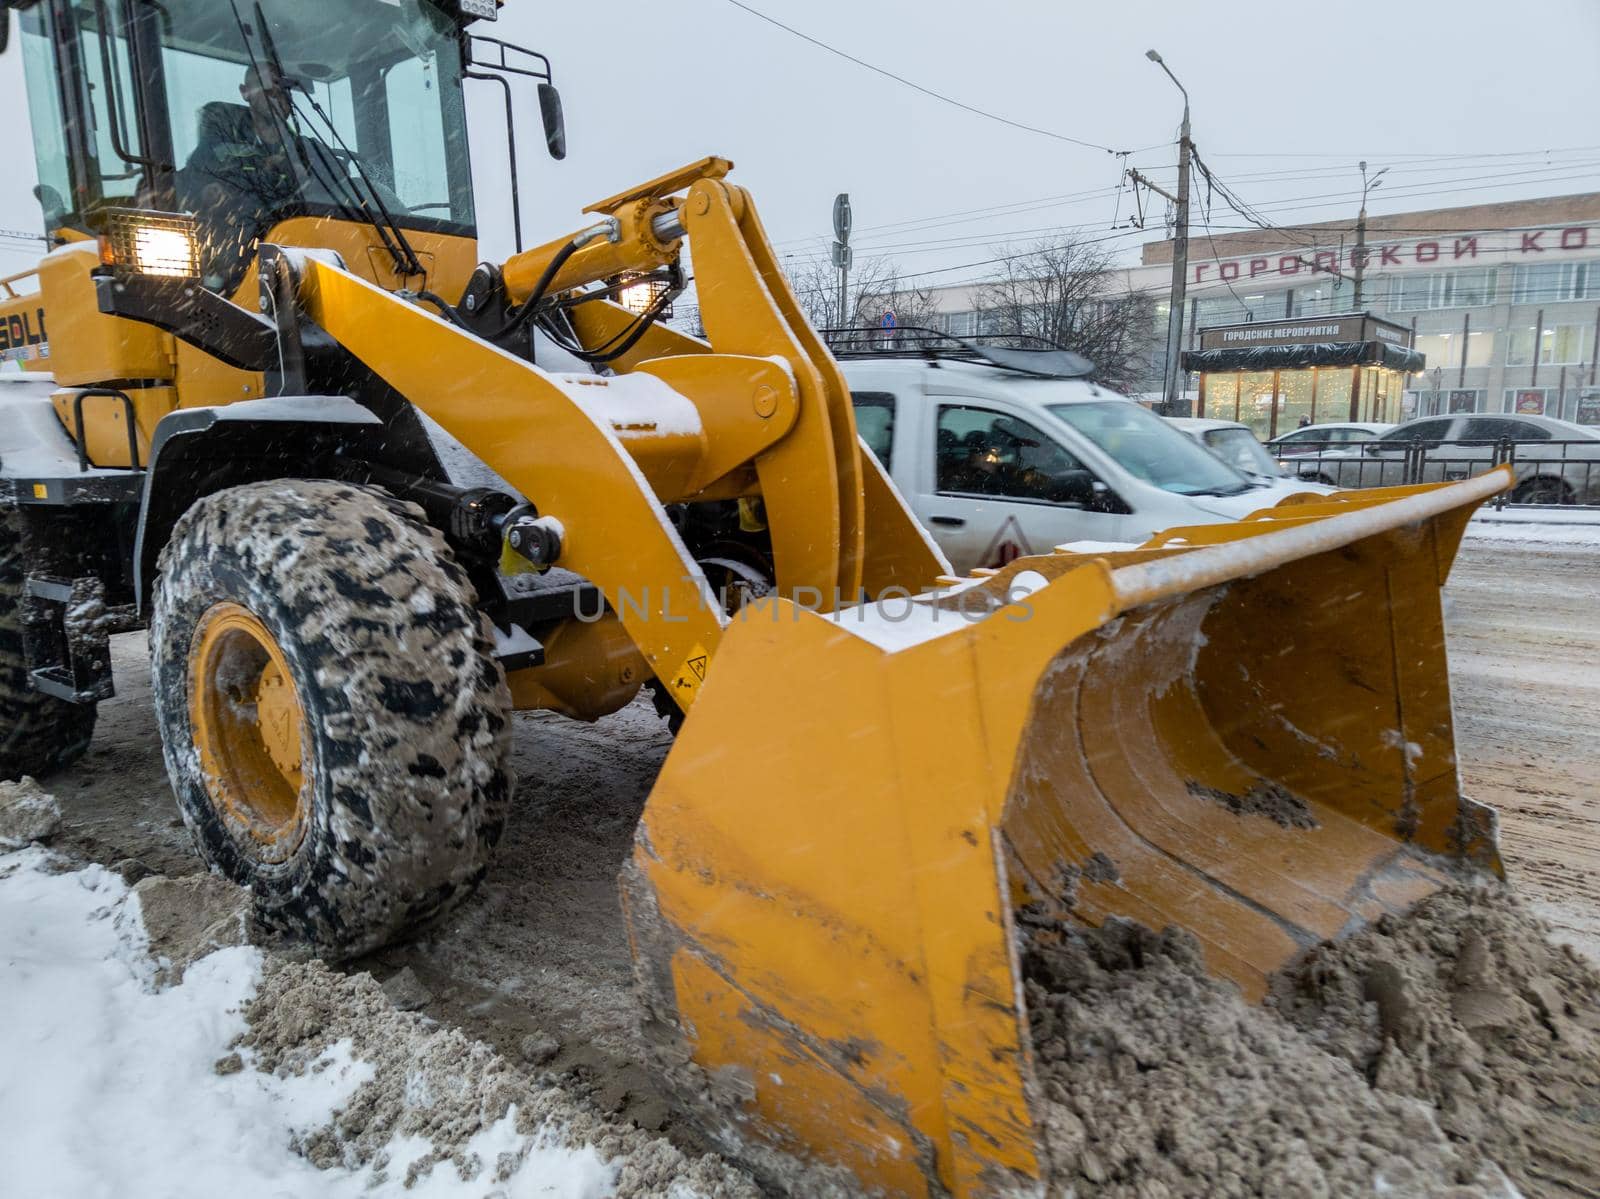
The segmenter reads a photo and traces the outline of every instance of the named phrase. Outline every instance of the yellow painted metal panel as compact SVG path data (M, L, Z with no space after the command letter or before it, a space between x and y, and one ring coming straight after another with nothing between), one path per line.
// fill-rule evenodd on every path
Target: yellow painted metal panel
M100 266L98 246L91 241L57 249L40 262L41 293L49 321L50 367L57 382L65 386L88 386L108 380L170 380L174 373L173 338L150 325L100 313L91 273Z

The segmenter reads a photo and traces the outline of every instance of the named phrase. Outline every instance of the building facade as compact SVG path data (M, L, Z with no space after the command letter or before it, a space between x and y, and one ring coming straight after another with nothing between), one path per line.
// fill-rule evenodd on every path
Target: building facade
M1400 390L1399 416L1468 411L1523 411L1600 425L1600 192L1370 217L1364 253L1357 249L1355 219L1191 237L1183 348L1197 351L1207 328L1368 312L1413 332L1412 345L1425 357L1425 366L1393 384ZM1150 340L1148 390L1158 392L1162 382L1172 242L1146 243L1139 265L1120 272L1115 285L1160 296ZM968 285L936 293L942 323L949 332L973 334L982 330L981 291ZM1241 378L1236 387L1259 395L1262 380ZM1356 296L1357 263L1362 267L1361 294ZM1220 404L1225 390L1219 384L1211 398Z

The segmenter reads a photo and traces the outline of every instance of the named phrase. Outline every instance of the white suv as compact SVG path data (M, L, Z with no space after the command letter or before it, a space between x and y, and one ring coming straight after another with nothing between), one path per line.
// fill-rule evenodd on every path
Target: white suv
M1238 472L1147 409L1080 376L1089 365L1064 352L968 349L918 356L838 355L854 399L858 430L890 474L912 509L961 573L1073 542L1137 544L1164 528L1236 520L1297 492L1325 489L1294 480L1255 480Z

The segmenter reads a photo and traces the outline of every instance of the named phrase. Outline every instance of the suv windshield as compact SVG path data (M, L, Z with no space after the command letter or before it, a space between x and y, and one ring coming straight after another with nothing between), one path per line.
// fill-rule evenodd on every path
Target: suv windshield
M1281 472L1276 462L1250 429L1241 427L1228 427L1205 431L1202 436L1207 447L1225 462L1246 474L1268 478L1280 477Z
M1154 414L1128 400L1113 400L1049 405L1048 412L1090 440L1136 478L1178 495L1226 495L1243 493L1252 487L1247 478Z

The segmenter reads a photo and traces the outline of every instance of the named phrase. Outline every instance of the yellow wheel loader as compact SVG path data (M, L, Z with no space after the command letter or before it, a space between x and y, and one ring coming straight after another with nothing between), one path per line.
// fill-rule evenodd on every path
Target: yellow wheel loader
M1013 914L1038 903L1090 924L1117 917L1194 931L1213 970L1253 996L1304 949L1413 904L1460 870L1500 872L1493 817L1459 795L1439 595L1471 510L1510 482L1507 471L1448 485L1300 497L1231 525L1173 529L1134 550L1033 556L971 578L954 578L856 433L848 388L784 281L751 199L712 157L591 205L572 233L493 264L477 261L463 89L503 88L511 134L533 93L549 149L564 151L559 101L545 59L486 34L492 0L7 0L26 70L49 250L31 272L0 281L0 352L54 378L54 393L5 401L0 425L0 766L7 777L64 766L88 743L96 702L112 694L107 636L148 626L159 727L178 804L205 861L253 890L262 923L334 956L359 953L446 909L479 878L508 813L508 718L518 708L596 720L648 688L678 730L620 881L652 1053L715 1143L775 1179L810 1170L867 1194L1035 1193L1043 1166ZM684 248L691 245L705 338L673 332L659 317L684 284Z

